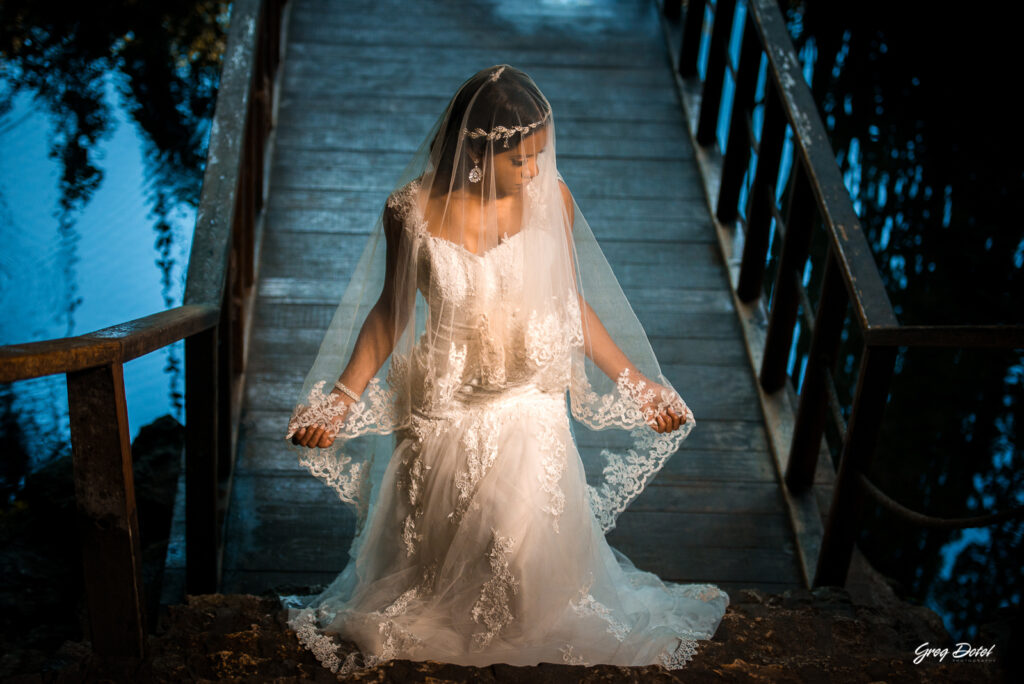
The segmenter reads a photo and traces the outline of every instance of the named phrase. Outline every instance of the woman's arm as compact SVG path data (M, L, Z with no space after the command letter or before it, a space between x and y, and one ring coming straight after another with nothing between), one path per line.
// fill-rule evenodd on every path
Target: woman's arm
M584 336L584 349L587 356L612 380L617 381L623 370L628 370L631 377L640 379L656 390L654 395L659 397L661 385L645 377L629 359L613 340L597 314L580 293L579 302L582 319ZM679 416L670 408L654 416L651 427L658 432L668 432L676 429L686 421L686 416ZM574 227L574 201L566 183L559 181L568 218L567 237L572 270L575 274L575 263L573 255L571 231ZM652 402L654 408L658 402Z
M396 328L394 295L396 262L401 229L400 220L395 216L391 207L386 207L383 217L383 226L386 239L386 258L385 279L382 291L376 303L368 314L358 335L349 361L339 378L342 383L360 395L394 349ZM336 387L332 392L339 393Z
M339 378L340 382L357 394L361 394L394 350L396 326L404 324L404 320L396 321L394 296L396 263L401 235L401 222L389 205L383 213L383 227L386 239L386 253L385 282L377 302L367 315L358 335L348 363ZM334 432L322 427L301 428L293 435L292 442L304 446L317 446L324 448L331 445L345 413L341 413L336 423ZM335 387L330 392L330 399L347 407L355 401Z

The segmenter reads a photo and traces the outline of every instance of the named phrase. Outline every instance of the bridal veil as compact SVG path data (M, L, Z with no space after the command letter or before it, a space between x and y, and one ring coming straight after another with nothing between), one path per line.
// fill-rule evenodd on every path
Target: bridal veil
M327 447L289 445L300 463L355 509L357 524L353 559L365 535L359 534L377 498L381 476L395 448L393 433L407 428L415 415L442 415L465 405L467 397L518 391L524 384L565 393L587 476L590 507L605 533L678 448L696 422L662 370L592 231L556 167L556 120L549 104L529 75L505 64L480 71L462 85L426 136L386 200L381 196L381 212L303 384L289 423L288 438L301 428L325 427L334 440ZM502 277L471 279L459 270L518 241L517 257L502 259ZM424 271L419 251L442 239L453 262L449 268ZM521 285L519 306L487 308L488 288L505 288L510 281ZM669 410L688 419L676 430L658 430L657 415ZM340 378L346 395L359 398L347 406L332 389ZM450 306L429 308L441 290Z

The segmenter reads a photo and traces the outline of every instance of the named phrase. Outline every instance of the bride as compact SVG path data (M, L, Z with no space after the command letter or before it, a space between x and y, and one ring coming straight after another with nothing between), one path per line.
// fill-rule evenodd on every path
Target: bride
M346 568L320 595L283 597L291 627L325 667L342 674L397 658L473 665L554 663L683 666L716 631L730 598L714 585L665 583L608 545L604 535L694 428L694 416L667 379L555 162L555 128L551 107L530 77L510 65L484 69L461 85L391 193L324 338L289 423L287 437L300 462L354 508L357 532Z

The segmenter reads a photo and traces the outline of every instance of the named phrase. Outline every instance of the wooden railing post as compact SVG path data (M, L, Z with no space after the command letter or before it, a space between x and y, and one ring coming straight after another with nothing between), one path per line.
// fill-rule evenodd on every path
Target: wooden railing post
M682 78L689 78L698 74L698 63L705 10L705 0L691 0L687 5L677 69Z
M234 251L227 267L228 275L221 305L221 321L218 327L218 361L216 379L218 386L218 400L217 404L218 420L220 424L218 454L218 480L230 472L232 464L232 426L234 394L233 390L237 369L238 347L243 329L241 317L244 311L232 285L238 276Z
M740 55L731 113L728 138L721 175L719 194L715 210L716 216L721 223L729 224L738 216L738 204L742 183L750 162L752 142L747 124L753 102L761 59L761 49L756 30L750 18L746 17L744 22Z
M220 420L218 407L220 390L218 354L218 328L214 327L185 339L186 418L186 592L192 594L211 593L216 591L218 582L217 554L219 533L217 522L217 471L219 444L221 440Z
M715 141L726 67L728 43L734 16L736 0L718 0L715 6L711 40L709 48L707 71L704 83L696 139L701 146L709 146Z
M670 20L674 21L679 19L681 15L682 0L664 0L663 3L662 10L665 17Z
M807 259L816 205L808 174L802 163L794 163L791 190L785 228L771 301L768 328L765 339L763 357L759 377L761 385L767 393L774 392L783 387L788 375L786 366L792 344L798 304L800 280L803 266Z
M812 587L845 584L858 531L857 518L863 493L857 474L867 472L876 446L879 430L886 404L898 347L879 347L865 346L862 354L856 392L844 442L835 482L833 496L825 528Z
M747 218L747 230L744 240L741 265L736 291L740 300L748 304L761 295L773 208L775 204L775 192L786 128L785 117L772 80L768 79L765 89L764 119L759 144L758 157L754 179L748 199Z
M843 324L847 307L848 297L834 252L830 247L826 258L821 288L803 383L800 389L798 409L794 423L793 436L784 477L786 485L791 492L803 492L811 486L815 474L824 426L827 399L826 382L830 370L834 368Z
M146 624L140 536L134 489L131 447L123 378L123 366L120 362L66 373L79 540L82 548L85 586L93 651L101 655L143 658L146 653Z

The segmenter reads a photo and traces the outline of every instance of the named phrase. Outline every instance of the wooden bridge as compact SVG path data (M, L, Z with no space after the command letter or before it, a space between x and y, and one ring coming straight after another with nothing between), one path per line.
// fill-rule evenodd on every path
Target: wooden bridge
M671 580L712 582L730 591L753 586L767 590L856 582L855 523L859 497L869 494L916 524L964 528L1018 513L955 521L923 517L888 499L863 477L873 449L898 345L1024 347L1021 327L902 327L892 312L776 5L769 0L689 2L684 15L679 0L548 4L524 1L420 3L325 0L235 0L183 307L87 335L0 349L0 381L67 373L76 483L94 649L104 653L142 655L145 619L122 363L186 338L187 456L162 591L164 603L181 602L184 593L248 592L329 582L345 565L354 521L332 492L295 463L282 441L290 409L369 231L398 173L460 82L483 66L511 63L532 75L553 105L559 128L559 166L648 333L666 374L691 406L700 424L645 493L624 513L608 540L641 566ZM847 309L864 345L850 421L843 421L830 374ZM812 334L808 366L798 395L785 372L797 318ZM838 474L822 441L824 423L832 422L842 441ZM826 254L809 254L810 234L819 223L829 238ZM799 276L809 258L817 276L815 292ZM773 231L772 268L765 271Z

